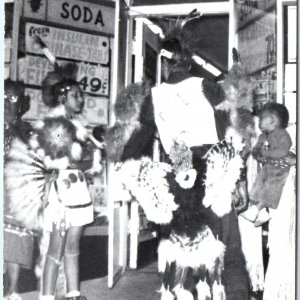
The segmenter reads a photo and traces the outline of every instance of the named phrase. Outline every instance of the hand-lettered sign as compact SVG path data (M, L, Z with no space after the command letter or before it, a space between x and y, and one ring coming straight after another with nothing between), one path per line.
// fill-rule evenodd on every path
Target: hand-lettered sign
M101 97L95 97L87 95L84 95L85 104L83 109L82 116L87 123L91 125L108 125L108 99ZM42 100L41 90L37 89L25 88L25 94L30 96L30 107L29 111L24 114L23 118L29 120L37 120L41 119L46 116L50 108L45 105Z
M88 93L100 96L108 96L109 92L109 67L99 65L95 65L88 63L77 63L78 67L78 71L77 80L83 92L88 92ZM25 59L24 76L23 76L25 84L41 86L41 84L48 72L53 70L53 66L47 58L43 57L30 55L26 55ZM58 60L58 63L63 64L67 62L63 60Z
M70 30L50 26L43 24L39 24L28 22L26 24L26 29L25 46L26 52L31 53L42 54L42 51L40 47L35 41L34 36L39 35L51 52L58 58L62 58L71 59L83 62L88 62L102 64L107 64L109 61L109 38L107 37Z

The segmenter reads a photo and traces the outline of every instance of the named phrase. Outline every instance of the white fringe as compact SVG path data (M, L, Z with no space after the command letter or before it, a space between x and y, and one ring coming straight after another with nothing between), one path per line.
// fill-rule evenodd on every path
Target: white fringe
M204 281L200 280L197 284L196 287L198 296L198 300L211 300L211 290L205 279Z
M218 283L215 281L213 284L212 288L213 300L226 300L226 295L224 286L222 284Z
M192 294L192 293L187 290L185 290L182 286L178 285L174 288L175 295L176 293L177 300L194 300L194 298Z
M166 263L171 263L175 261L178 266L183 267L188 267L197 268L204 265L211 275L215 271L217 258L219 261L222 269L226 247L221 241L216 240L209 228L207 227L205 231L201 233L192 241L188 238L176 236L178 238L182 238L181 242L173 240L163 240L160 244L158 250L159 264L158 262L159 271L164 273ZM193 241L193 245L188 245L186 244Z
M175 296L168 290L170 289L165 289L163 285L162 285L160 290L157 292L161 293L161 300L174 300L175 298Z

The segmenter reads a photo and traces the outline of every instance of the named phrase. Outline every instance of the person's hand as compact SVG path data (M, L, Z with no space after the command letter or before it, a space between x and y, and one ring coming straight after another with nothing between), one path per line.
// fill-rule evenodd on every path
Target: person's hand
M253 151L252 154L255 159L259 162L261 163L265 163L266 161L265 157L263 156L262 149L260 148L258 149L255 150L257 151Z
M297 158L296 154L295 154L291 152L290 151L288 155L285 159L285 162L290 166L292 166L296 165L297 161L297 159L295 158Z

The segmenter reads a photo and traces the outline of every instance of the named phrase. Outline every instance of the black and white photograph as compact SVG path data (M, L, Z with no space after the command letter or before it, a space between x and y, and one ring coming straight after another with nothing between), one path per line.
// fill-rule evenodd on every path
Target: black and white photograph
M2 125L2 225L3 275L2 298L7 300L297 300L297 201L298 65L298 0L3 0L3 14Z

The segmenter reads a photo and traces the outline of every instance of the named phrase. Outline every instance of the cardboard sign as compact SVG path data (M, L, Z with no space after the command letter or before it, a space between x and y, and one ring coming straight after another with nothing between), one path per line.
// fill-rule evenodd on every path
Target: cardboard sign
M94 125L107 125L108 123L108 100L107 98L88 96L90 95L85 95L85 103L84 108L82 113L84 118L86 119L89 124Z
M101 5L85 1L75 0L39 0L33 1L23 0L24 8L24 17L50 21L58 24L62 24L83 29L91 30L107 34L114 34L115 5L113 2L108 6Z
M244 27L247 23L249 23L253 20L258 18L258 17L262 16L267 13L265 12L268 10L276 4L276 0L236 0L236 5L235 5L237 13L238 21L238 28Z
M108 124L108 99L106 98L89 96L84 94L85 103L82 114L83 119L90 125L104 125ZM39 120L45 117L49 111L50 108L45 105L42 100L42 95L41 90L37 89L25 88L25 94L30 96L30 107L29 111L24 114L23 118L29 120Z
M26 31L25 40L25 49L27 53L43 54L39 45L35 43L33 37L37 35L41 37L44 42L51 52L58 58L63 58L76 60L82 62L88 62L102 64L107 64L109 61L109 38L101 36L70 30L58 28L46 25L38 24L27 22L25 30Z
M88 92L88 93L100 96L108 96L109 92L109 68L104 66L99 65L95 65L88 63L77 63L78 67L78 72L77 79L83 92ZM25 59L24 76L24 80L25 84L41 86L41 84L48 72L53 70L53 66L47 58L43 57L30 55L26 55ZM68 61L62 60L58 60L59 64L64 64Z
M41 90L36 89L26 88L25 91L25 95L31 96L30 97L30 109L23 115L23 119L28 120L39 120L45 117L49 111L50 108L45 105L42 101L42 99Z
M243 29L238 33L239 45L239 51L241 58L243 66L246 66L247 72L252 73L266 67L276 63L276 26L275 22L276 18L275 10L272 12L267 14L263 17Z
M114 20L115 10L113 7L109 7L92 3L75 0L52 0L48 2L48 13L47 20L53 22L91 30L95 31L99 31L105 33L114 34Z

